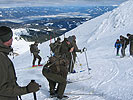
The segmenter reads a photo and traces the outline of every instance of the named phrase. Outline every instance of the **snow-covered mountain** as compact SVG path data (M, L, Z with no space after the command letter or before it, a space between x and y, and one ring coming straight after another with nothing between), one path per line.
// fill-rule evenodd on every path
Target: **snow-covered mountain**
M77 43L80 49L81 48L86 47L87 49L87 54L89 66L92 70L91 69L89 76L88 74L86 62L84 53L80 54L78 54L77 64L75 65L75 69L78 73L68 75L68 80L74 81L75 80L80 80L80 81L73 83L67 85L65 93L67 93L80 94L78 99L76 100L133 100L133 67L132 69L133 62L133 58L129 56L129 48L126 49L126 57L122 58L115 56L116 52L114 48L114 44L117 38L121 35L127 36L125 35L128 33L132 33L133 31L133 12L132 14L133 8L133 1L129 0L120 5L120 6L112 11L105 14L89 21L66 33L65 36L67 37L72 34L76 35L77 39ZM31 66L31 64L33 57L30 55L28 47L21 46L21 48L25 48L26 52L21 54L13 59L12 59L14 63L17 74L18 80L19 85L24 86L22 85L26 85L31 81L29 80L34 79L42 85L41 91L37 92L37 96L38 100L54 100L49 98L48 87L48 83L41 73L42 67L31 69L26 67ZM40 55L43 57L43 62L47 61L47 55L48 57L50 53L49 46L49 41L39 45L39 47L41 51ZM33 94L28 94L21 97L24 99L29 100L33 100L32 95ZM79 71L83 69L87 70L83 72ZM91 77L92 78L88 79L87 78L91 76ZM79 64L83 64L80 67ZM71 97L74 95L68 95ZM21 45L20 43L19 46Z

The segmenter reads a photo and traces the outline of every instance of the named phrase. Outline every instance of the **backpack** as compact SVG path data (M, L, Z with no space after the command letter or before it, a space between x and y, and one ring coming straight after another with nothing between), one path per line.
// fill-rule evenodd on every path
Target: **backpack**
M61 45L60 46L57 42L53 42L55 43L52 43L49 45L51 50L53 53L58 52L59 52Z
M32 43L30 46L30 52L33 53L34 51L34 45Z

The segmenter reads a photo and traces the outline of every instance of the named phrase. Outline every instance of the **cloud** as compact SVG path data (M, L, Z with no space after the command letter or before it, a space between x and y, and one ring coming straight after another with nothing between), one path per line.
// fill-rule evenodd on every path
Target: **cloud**
M56 5L54 6L59 5L108 5L113 4L111 5L118 4L119 4L125 1L128 1L126 0L0 0L0 6L5 5L6 7L6 5L10 6L8 5L13 6L41 6L45 5L43 6L50 5Z

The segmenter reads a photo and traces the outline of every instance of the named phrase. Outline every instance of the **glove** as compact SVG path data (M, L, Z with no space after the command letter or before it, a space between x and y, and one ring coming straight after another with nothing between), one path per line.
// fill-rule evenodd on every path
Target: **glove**
M80 53L82 53L82 50L79 50Z
M28 93L35 92L37 92L40 88L41 87L38 83L34 82L30 82L26 87Z
M82 52L84 52L88 50L84 47L82 50Z

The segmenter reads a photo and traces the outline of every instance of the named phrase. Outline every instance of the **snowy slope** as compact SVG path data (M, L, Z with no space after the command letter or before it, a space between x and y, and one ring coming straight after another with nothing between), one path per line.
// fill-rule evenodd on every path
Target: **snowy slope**
M133 100L133 83L132 85L133 79L133 67L132 69L133 62L133 58L131 57L127 57L129 56L128 47L126 50L126 55L128 55L124 58L116 57L115 55L116 51L114 48L114 44L117 38L121 35L127 36L125 35L128 33L132 33L133 31L133 12L132 14L133 8L133 0L128 0L130 1L125 2L122 4L117 8L112 11L105 14L89 21L66 33L67 37L72 34L76 35L79 48L87 47L87 53L88 61L89 65L92 69L89 75L88 74L85 57L84 53L78 55L77 65L75 66L76 72L77 70L80 73L72 74L68 75L68 80L74 81L75 80L81 80L78 82L73 83L67 85L65 93L81 94L80 95L80 97L76 99L79 100ZM54 99L49 99L48 87L48 83L41 73L42 67L32 69L27 67L31 65L33 57L30 55L29 51L26 52L21 54L13 59L12 59L14 63L17 74L18 80L19 85L24 86L22 85L26 85L31 81L29 80L34 79L42 85L41 91L37 92L37 94L38 100L52 100ZM39 45L40 50L41 48L41 52L40 54L43 58L43 62L47 61L47 56L49 56L49 41L47 42ZM33 100L33 98L32 94L28 94L21 97L25 100ZM20 46L26 50L30 50L28 49L28 45L27 43L24 47ZM83 72L80 72L79 71L83 69L87 70ZM82 65L83 66L79 66L79 61ZM90 77L91 75L91 79L85 79ZM70 97L73 95L69 95Z

